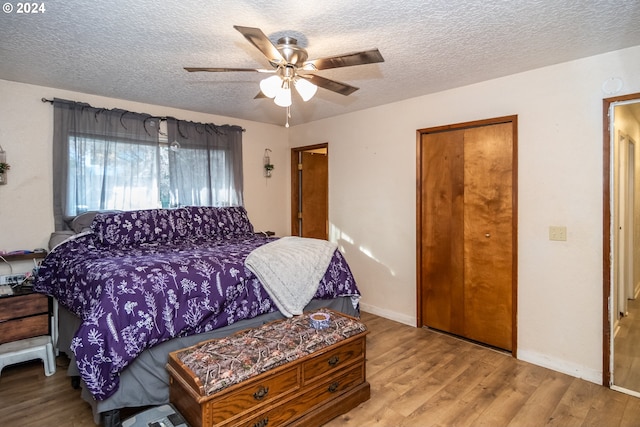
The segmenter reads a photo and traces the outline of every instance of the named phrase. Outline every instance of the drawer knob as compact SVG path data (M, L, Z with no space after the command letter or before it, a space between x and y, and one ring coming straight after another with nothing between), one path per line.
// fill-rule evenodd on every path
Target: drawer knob
M332 393L333 393L337 391L339 387L339 383L337 382L332 382L328 388L328 391Z
M253 427L265 427L268 425L268 421L269 421L268 417L258 422L254 423Z
M339 362L340 360L338 356L337 355L333 355L328 361L328 364L332 367L336 366Z
M253 394L253 397L257 400L261 400L265 397L266 397L269 391L269 389L268 387L260 386L258 390ZM267 421L268 423L268 418Z

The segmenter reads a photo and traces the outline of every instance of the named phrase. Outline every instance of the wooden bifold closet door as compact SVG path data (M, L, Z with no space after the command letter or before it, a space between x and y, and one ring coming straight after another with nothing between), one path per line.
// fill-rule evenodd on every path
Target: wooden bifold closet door
M515 351L515 220L516 216L515 201L515 116L487 121L421 130L418 137L418 317L419 325L444 331L506 350Z

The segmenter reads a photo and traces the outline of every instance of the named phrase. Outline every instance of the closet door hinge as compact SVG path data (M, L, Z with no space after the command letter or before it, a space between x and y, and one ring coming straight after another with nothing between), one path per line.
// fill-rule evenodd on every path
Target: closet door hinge
M302 163L299 163L298 162L297 167L299 171L303 170L303 165Z

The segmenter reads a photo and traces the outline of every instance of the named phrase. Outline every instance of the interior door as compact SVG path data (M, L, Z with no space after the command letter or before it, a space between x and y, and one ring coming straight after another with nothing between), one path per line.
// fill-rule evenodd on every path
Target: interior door
M516 278L515 187L516 163L515 140L515 117L421 130L418 141L418 308L419 325L435 328L504 349L515 352L515 282Z
M513 270L513 185L512 181L513 133L511 123L494 124L465 130L464 153L464 235L465 333L469 338L507 350L512 350Z
M640 350L637 344L640 340L640 302L636 297L638 293L640 264L640 251L636 250L640 243L640 200L634 193L640 182L640 162L636 142L640 140L640 93L603 100L604 131L603 164L604 175L603 190L604 199L603 208L603 336L603 385L640 398Z
M324 239L328 239L328 147L325 143L319 146L296 148L292 150L292 234L297 236Z
M630 163L628 138L622 132L618 132L619 136L616 146L617 155L616 176L614 183L616 183L617 190L614 200L614 209L616 217L615 224L616 235L614 237L614 242L617 242L614 259L616 266L614 277L617 306L616 314L618 319L628 315L627 300L632 297L627 288L627 282L631 280L628 273L628 267L630 264L628 247L630 238L628 231L630 221L629 214L631 206L629 203L629 185L633 181L629 180L632 175L630 167Z
M464 336L465 324L465 316L461 315L464 298L464 211L463 207L464 181L463 175L464 165L464 130L423 135L420 148L422 156L420 176L421 194L420 225L422 225L421 248L422 257L418 261L420 271L422 297L418 299L423 320L419 326L426 326Z

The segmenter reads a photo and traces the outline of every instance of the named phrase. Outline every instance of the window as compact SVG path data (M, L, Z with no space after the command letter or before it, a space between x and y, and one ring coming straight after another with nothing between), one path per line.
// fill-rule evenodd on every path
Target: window
M74 216L85 211L108 210L128 210L160 207L162 166L158 154L159 146L138 141L110 140L98 136L82 137L70 135L68 149L67 205L65 208L66 216Z
M65 222L83 212L97 210L125 210L192 205L221 206L242 206L242 129L236 126L219 126L183 121L172 118L164 119L127 111L98 109L85 104L55 99L54 105L54 214L57 230L66 229ZM166 127L166 133L160 130L161 125Z
M237 190L242 188L242 159L241 144L242 130L234 126L216 126L191 122L180 121L171 118L167 120L168 159L169 169L169 202L171 206L188 205L227 206L242 206L242 192Z

